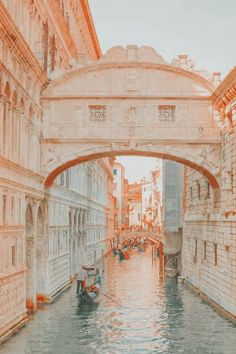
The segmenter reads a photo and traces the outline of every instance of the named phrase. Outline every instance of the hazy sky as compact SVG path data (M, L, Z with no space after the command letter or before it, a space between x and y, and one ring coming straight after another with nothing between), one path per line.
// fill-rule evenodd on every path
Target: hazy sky
M179 54L188 54L192 59L196 60L196 69L205 69L210 72L217 71L222 72L224 77L236 64L236 44L235 40L236 26L236 0L115 0L89 0L92 13L101 47L103 52L115 45L125 45L129 44L146 45L151 45L169 62ZM139 179L146 174L145 171L152 169L155 164L152 159L142 158L135 160L130 156L124 164L129 178L133 180L135 176Z

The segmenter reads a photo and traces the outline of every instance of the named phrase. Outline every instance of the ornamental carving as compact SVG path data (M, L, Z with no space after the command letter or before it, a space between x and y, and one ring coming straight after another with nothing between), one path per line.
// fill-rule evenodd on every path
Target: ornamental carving
M138 90L137 70L134 68L130 68L132 69L126 70L124 76L125 74L124 83L124 89L128 91L134 91Z
M210 165L209 164L209 163L218 170L220 169L220 165L219 167L220 161L220 147L215 145L212 146L208 146L203 148L202 149L199 156L201 157L203 165L204 164Z

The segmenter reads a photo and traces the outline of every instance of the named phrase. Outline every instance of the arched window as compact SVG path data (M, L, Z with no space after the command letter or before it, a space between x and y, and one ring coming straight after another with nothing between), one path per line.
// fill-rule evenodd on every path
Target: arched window
M201 197L201 187L200 182L197 182L197 188L198 198L200 201Z

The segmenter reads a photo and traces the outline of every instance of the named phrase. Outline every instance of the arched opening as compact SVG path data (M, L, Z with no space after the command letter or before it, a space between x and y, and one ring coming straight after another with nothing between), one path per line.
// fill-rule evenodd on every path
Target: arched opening
M30 311L35 311L36 309L36 288L35 265L35 245L34 224L32 207L29 204L26 209L25 216L25 227L26 249L26 266L27 270L26 279L26 306L29 312Z
M36 287L37 301L45 301L45 269L45 248L44 227L44 217L43 212L41 206L40 208L39 206L37 215L36 234Z
M211 186L215 189L219 189L219 183L215 174L211 171L210 167L206 164L202 163L203 159L197 159L197 157L195 162L193 158L189 158L187 153L184 155L184 151L177 155L171 153L155 152L149 151L148 146L147 149L139 149L131 151L127 150L126 152L119 150L114 151L111 149L106 149L106 151L84 155L73 159L69 159L67 161L58 165L58 163L58 161L55 161L55 166L59 165L57 167L53 168L44 181L44 186L47 188L51 186L57 176L69 168L81 163L89 161L107 157L124 156L134 156L151 157L163 159L177 162L193 169L203 175L208 181ZM94 147L94 150L98 150L98 148Z

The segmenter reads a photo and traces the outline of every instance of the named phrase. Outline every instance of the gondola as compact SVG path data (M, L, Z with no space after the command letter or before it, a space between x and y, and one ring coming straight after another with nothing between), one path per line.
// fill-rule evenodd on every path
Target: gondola
M140 252L144 252L145 251L145 247L139 244L138 247L138 251Z
M96 305L99 303L100 299L100 292L99 288L98 288L93 285L88 287L87 287L79 293L78 298L78 306L83 305Z
M125 259L123 252L121 252L123 251L119 252L119 260L122 261Z

